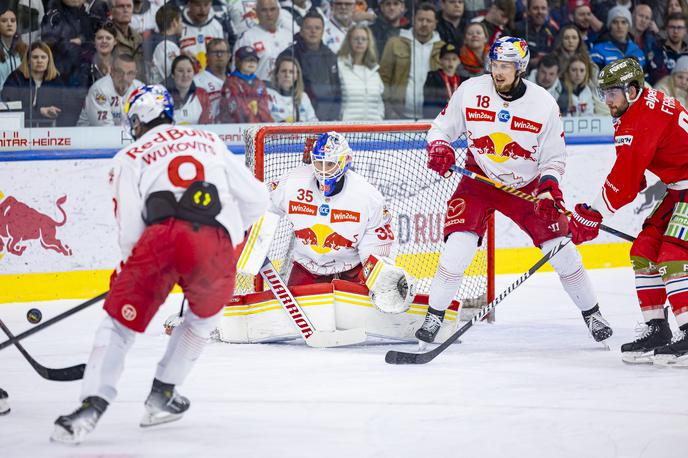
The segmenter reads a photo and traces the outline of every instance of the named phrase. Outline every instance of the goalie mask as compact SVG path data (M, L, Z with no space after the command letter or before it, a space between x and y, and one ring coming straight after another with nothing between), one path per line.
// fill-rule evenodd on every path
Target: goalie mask
M353 152L344 136L336 132L332 131L319 136L311 152L311 164L316 178L324 195L328 197L333 195L337 183L351 166Z
M174 120L174 104L171 96L165 87L161 85L144 85L134 90L129 97L124 107L124 112L130 128L130 132L133 138L137 138L135 131L138 126L144 126L153 121L165 117L171 122Z

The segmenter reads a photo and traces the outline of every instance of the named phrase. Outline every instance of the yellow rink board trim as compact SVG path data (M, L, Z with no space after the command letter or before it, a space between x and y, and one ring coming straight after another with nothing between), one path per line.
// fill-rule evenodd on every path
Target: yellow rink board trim
M26 274L0 274L0 303L46 301L62 299L86 299L94 297L108 289L111 270L86 270L80 271ZM611 244L587 244L578 247L583 256L585 267L589 269L601 268L630 267L629 259L630 243L613 243ZM510 274L523 273L542 257L540 250L535 248L509 248L496 250L496 274ZM540 271L553 271L549 265L545 265ZM0 262L0 273L2 269L3 258ZM432 252L426 256L437 257ZM174 292L180 292L179 288L175 287Z

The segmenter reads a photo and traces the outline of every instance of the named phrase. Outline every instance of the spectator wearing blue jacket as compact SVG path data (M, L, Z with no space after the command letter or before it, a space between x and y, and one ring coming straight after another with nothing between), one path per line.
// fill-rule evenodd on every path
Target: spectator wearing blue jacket
M622 6L616 6L609 10L607 21L607 26L611 40L601 42L593 46L590 52L590 57L595 64L602 68L610 63L625 57L635 57L643 68L646 66L646 59L644 54L640 47L629 38L629 32L632 22L632 18L629 10Z

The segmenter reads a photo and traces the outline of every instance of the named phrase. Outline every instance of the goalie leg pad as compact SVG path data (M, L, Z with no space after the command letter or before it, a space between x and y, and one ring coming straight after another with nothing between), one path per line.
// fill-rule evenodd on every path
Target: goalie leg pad
M558 255L550 259L550 263L559 276L563 287L577 307L582 311L587 311L592 309L598 302L597 298L594 292L590 278L582 263L582 257L574 244L570 243L562 248ZM542 243L541 250L544 254L548 253L552 248L563 240L563 237L559 237Z
M216 327L221 313L208 318L201 318L189 310L185 315L182 324L174 328L168 343L165 354L158 364L155 377L162 382L175 385L182 384L186 377L201 354L209 338L210 334Z
M478 235L472 232L453 232L448 237L446 241L445 246L440 257L439 264L431 285L429 296L429 306L434 309L440 311L446 310L457 293L461 285L463 274L470 264L477 248L479 239Z
M80 399L84 399L90 396L98 396L111 403L116 398L117 392L116 385L123 371L126 355L135 340L135 332L127 328L108 315L104 319L97 330L92 351L88 361L84 376Z

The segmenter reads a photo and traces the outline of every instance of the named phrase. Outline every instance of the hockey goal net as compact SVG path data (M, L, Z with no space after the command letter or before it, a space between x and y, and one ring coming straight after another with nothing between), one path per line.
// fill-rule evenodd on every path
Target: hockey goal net
M456 174L447 180L426 168L426 133L430 126L423 123L403 124L301 124L252 127L243 132L246 145L246 163L258 179L268 183L278 180L287 171L303 163L304 150L309 150L318 134L334 130L345 135L354 153L352 169L362 175L384 195L388 209L393 215L392 228L398 242L395 262L415 278L418 294L427 294L438 263L443 241L443 225L447 202L457 185L459 178ZM494 227L490 220L487 234L466 273L458 296L466 307L481 307L494 297ZM286 280L292 263L289 255L295 242L289 223L283 218L268 255ZM244 277L237 280L237 293L243 294L262 289L262 282L258 279ZM454 145L457 150L457 163L462 166L465 159L465 141L461 140Z

